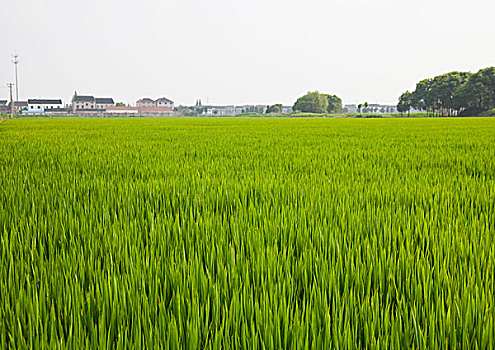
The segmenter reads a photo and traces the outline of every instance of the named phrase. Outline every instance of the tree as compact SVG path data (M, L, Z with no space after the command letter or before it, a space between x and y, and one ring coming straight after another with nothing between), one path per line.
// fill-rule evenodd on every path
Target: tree
M328 100L325 95L321 94L317 91L313 92L309 92L305 95L299 98L294 105L293 108L294 111L298 111L306 113L326 113L328 105Z
M342 101L338 96L334 95L324 94L328 101L327 112L330 113L339 113L343 112Z
M361 110L363 105L362 104L358 104L358 110L360 114L361 112Z
M399 99L399 102L397 106L397 110L401 113L408 112L408 117L410 114L410 110L412 106L412 94L408 91L407 91L401 95Z
M459 88L455 93L453 99L455 108L458 109L459 113L463 115L476 114L482 111L489 110L495 107L495 67L491 67L489 68L483 69L470 76L467 82L461 86Z
M481 70L474 74L466 72L452 72L435 77L431 79L425 79L416 84L416 88L409 96L404 94L400 97L398 107L402 110L408 106L421 110L425 110L428 115L436 116L475 115L483 111L495 108L495 67L490 67Z
M276 105L269 106L267 107L266 112L267 113L282 113L283 111L283 105L281 104L274 104Z
M367 113L368 111L369 104L370 103L366 102L364 104L364 112Z
M122 102L117 102L116 105L118 107L125 107L126 105Z

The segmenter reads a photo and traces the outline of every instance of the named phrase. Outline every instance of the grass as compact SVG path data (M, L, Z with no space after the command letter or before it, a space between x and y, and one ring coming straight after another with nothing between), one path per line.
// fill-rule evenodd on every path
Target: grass
M495 342L494 276L495 266L495 118L370 119L204 118L171 119L21 119L0 123L0 296L0 348L162 347L213 348L490 348Z

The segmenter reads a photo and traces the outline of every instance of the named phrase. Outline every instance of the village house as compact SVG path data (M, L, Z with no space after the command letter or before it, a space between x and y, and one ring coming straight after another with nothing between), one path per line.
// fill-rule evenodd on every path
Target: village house
M143 98L139 100L138 100L136 104L136 105L138 108L143 107L154 107L155 105L155 101L149 98Z
M156 105L156 107L160 107L173 108L174 106L174 102L166 98L160 98L155 101Z
M28 108L28 102L26 101L16 101L18 102L14 102L14 110L15 112L19 112L23 110L27 110ZM7 109L10 113L11 108L11 104L10 102L7 106Z
M7 105L8 101L6 100L0 100L0 113L7 113L9 112L7 108L9 106Z
M95 98L95 103L96 109L103 111L105 111L107 108L112 107L115 105L114 100L111 98Z
M72 111L79 113L93 113L104 112L107 108L115 105L113 98L96 98L93 96L89 96L77 95L76 91L72 99Z
M163 97L156 100L153 100L149 98L143 98L137 101L136 105L138 108L147 107L145 108L152 107L168 108L173 109L174 107L174 102L168 99Z
M91 96L87 96L77 95L77 94L73 96L72 102L73 112L85 110L89 110L96 111L95 97Z
M63 109L63 107L62 100L58 99L28 99L27 104L28 102L28 107L26 113L44 113L51 110Z

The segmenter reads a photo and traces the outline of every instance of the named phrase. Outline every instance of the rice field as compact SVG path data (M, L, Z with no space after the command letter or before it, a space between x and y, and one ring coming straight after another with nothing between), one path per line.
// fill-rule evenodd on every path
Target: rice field
M495 118L353 120L349 119L233 119L55 119L11 119L0 124L0 348L185 348L189 349L412 348L493 349L495 341Z

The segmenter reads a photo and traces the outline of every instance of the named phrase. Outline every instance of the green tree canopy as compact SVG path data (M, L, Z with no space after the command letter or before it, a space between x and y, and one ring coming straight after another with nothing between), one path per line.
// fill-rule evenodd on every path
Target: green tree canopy
M308 113L327 113L328 101L326 95L321 94L317 91L313 92L309 92L305 95L299 98L293 106L293 110Z
M397 106L397 110L401 113L409 112L412 106L412 94L408 91L404 92L399 99L399 102Z
M274 104L276 105L268 106L266 112L267 113L282 113L283 111L283 105L281 104Z
M445 115L447 116L463 114L476 114L482 111L495 108L495 67L490 67L473 74L466 72L452 72L431 78L423 80L416 84L416 88L407 99L410 106L420 110L425 110L431 115ZM407 106L404 93L399 100L399 104L402 108Z
M343 111L342 102L342 101L338 96L334 95L324 94L328 101L327 112L330 113L339 113Z

